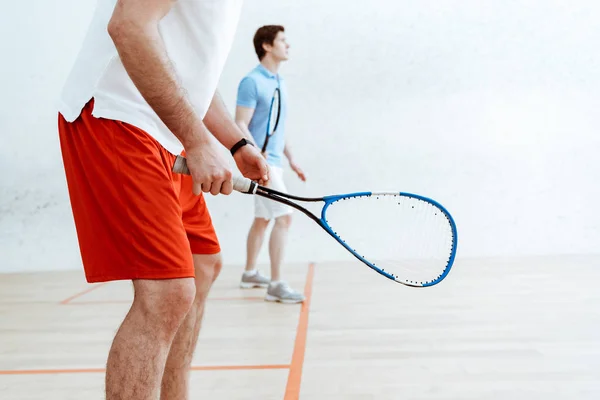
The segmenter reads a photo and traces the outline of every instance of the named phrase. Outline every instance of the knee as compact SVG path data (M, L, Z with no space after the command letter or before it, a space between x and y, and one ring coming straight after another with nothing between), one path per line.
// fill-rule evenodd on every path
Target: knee
M277 227L284 229L288 229L291 225L292 220L292 216L288 214L288 215L281 216L276 219L275 223Z
M214 256L209 260L202 262L198 262L196 265L196 274L198 278L205 282L209 282L211 285L216 280L220 273L222 268L222 258L220 254Z
M141 311L146 319L152 324L153 322L168 334L175 332L189 311L193 303L196 293L196 287L192 278L184 278L182 279L156 280L138 281L134 283L135 289L134 306Z
M194 261L196 276L196 295L195 300L196 306L202 306L207 296L210 289L222 270L222 258L220 253L213 255L194 255Z
M213 279L212 277L212 282L214 282L216 280L220 273L222 268L223 263L222 262L222 257L219 256L215 263L213 267L212 273Z
M266 230L268 226L270 221L269 219L261 218L256 218L254 221L254 229L260 233L264 233Z

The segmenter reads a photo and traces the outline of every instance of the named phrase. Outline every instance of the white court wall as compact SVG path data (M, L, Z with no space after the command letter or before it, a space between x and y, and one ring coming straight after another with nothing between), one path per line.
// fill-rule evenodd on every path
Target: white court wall
M248 0L233 48L219 86L232 113L238 80L256 64L251 41L255 28L268 22L286 25L292 58L283 68L291 92L288 133L297 160L308 173L309 183L300 183L288 169L285 174L290 190L299 194L318 195L357 190L402 190L436 198L454 214L459 230L459 256L499 256L597 252L600 241L600 215L594 210L600 190L600 136L600 63L598 57L600 5L593 1L482 1L468 0L428 1L291 1ZM0 16L1 69L0 80L0 167L0 271L52 270L78 268L80 262L57 142L55 101L84 34L95 4L94 0L30 1L13 3ZM207 199L224 249L226 263L243 263L245 255L245 236L252 218L252 199L241 194ZM349 257L308 219L297 213L290 235L286 260L295 262L343 259ZM260 261L268 261L266 247Z

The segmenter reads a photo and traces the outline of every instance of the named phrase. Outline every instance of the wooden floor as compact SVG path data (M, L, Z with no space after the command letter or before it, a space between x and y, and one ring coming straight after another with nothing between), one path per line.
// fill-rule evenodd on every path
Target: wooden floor
M286 266L286 274L292 285L304 289L309 301L303 305L283 305L263 302L264 289L238 290L239 266L226 266L212 291L195 358L192 385L193 399L230 400L326 400L391 399L596 400L600 398L600 256L566 256L541 258L458 260L450 276L436 288L416 289L394 284L355 262ZM0 275L0 398L4 400L31 399L103 399L104 362L114 333L132 300L128 282L87 285L78 271L52 273Z

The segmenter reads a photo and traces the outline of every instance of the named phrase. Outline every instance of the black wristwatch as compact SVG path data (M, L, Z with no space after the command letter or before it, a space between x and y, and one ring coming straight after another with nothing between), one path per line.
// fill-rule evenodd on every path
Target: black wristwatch
M246 145L253 145L253 143L249 141L244 138L243 138L235 144L230 150L232 156L242 147Z

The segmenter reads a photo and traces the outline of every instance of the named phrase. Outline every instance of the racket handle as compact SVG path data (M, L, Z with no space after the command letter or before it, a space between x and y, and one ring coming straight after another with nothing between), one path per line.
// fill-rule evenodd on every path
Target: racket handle
M182 156L178 155L176 158L175 162L172 169L172 172L180 174L190 175L190 172L187 166L187 164L186 159Z
M255 194L258 185L251 180L242 176L233 176L233 189L239 192L249 194Z
M241 193L254 194L257 188L257 184L251 180L242 176L233 176L233 189ZM172 171L175 173L181 174L190 175L186 160L183 156L178 155L173 166Z

